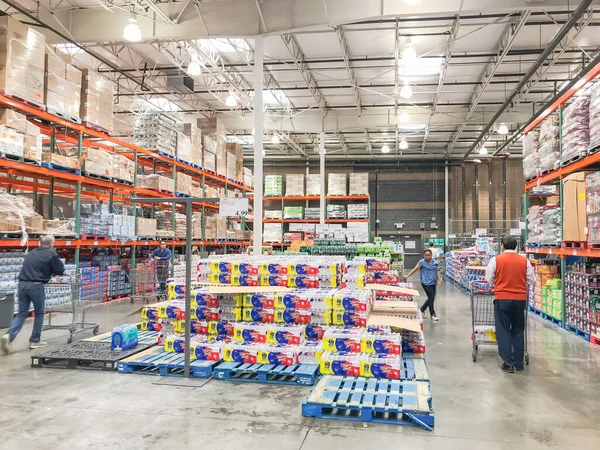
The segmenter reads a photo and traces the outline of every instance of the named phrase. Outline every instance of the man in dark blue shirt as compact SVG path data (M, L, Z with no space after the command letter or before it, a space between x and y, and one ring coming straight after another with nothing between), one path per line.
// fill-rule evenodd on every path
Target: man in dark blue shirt
M160 241L160 247L154 250L151 255L151 258L155 263L157 280L160 285L160 292L163 293L166 291L166 284L168 276L170 260L172 255L171 250L167 248L166 241Z
M64 265L53 249L54 241L54 236L41 236L40 241L40 247L32 249L25 257L18 279L18 313L14 318L7 333L0 338L0 347L4 354L8 353L10 344L20 331L28 314L30 303L33 303L35 315L32 333L30 339L30 349L46 347L47 343L41 341L41 331L44 319L45 297L44 285L49 282L53 275L64 275Z

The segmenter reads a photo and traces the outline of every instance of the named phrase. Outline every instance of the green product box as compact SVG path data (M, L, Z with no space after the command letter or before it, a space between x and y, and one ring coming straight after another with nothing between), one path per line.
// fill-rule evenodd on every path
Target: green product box
M286 219L303 219L303 215L304 209L302 206L285 206L283 212L283 218Z

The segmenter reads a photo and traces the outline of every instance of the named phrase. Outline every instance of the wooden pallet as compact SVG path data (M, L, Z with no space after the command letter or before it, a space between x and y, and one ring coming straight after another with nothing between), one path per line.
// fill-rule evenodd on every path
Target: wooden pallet
M112 133L111 131L98 125L94 124L90 122L85 121L81 123L84 124L82 125L93 130L109 135L113 134Z
M229 381L292 385L313 385L318 377L319 370L319 366L315 364L295 364L291 366L268 364L256 364L232 362L223 362L214 369L214 376L216 379Z
M577 241L563 241L562 244L562 248L581 249L585 249L587 246L587 242Z
M41 111L46 111L46 106L42 102L36 101L31 100L23 97L8 90L4 89L0 89L0 94L6 97L16 101L27 105L40 110Z
M428 382L415 381L381 380L372 378L358 377L326 376L321 378L302 405L302 416L339 420L367 422L421 427L431 432L434 426L434 415L431 403L431 396Z
M118 362L118 373L130 373L169 376L184 376L185 359L182 353L165 352L163 346L152 348ZM219 363L216 361L194 360L190 362L190 376L197 378L208 378L212 376L214 366Z

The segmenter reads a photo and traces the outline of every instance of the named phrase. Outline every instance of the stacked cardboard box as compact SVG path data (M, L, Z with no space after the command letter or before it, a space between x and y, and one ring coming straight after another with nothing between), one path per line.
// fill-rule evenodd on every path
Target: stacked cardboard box
M174 183L173 179L163 176L155 174L148 175L138 175L137 180L137 186L142 188L165 191L172 192L174 191Z
M54 113L63 113L73 118L78 119L80 115L81 99L82 77L82 72L71 64L71 57L59 51L52 51L46 48L45 63L45 88L44 101L49 112Z
M176 178L176 187L175 192L183 194L191 195L192 183L192 177L184 173L178 172Z
M125 156L121 154L116 153L112 153L111 158L112 159L113 177L117 180L127 181L128 182L133 183L134 179L135 166L134 162L129 159Z
M210 151L204 150L203 157L204 165L203 163L203 168L206 170L217 173L216 172L216 155Z
M86 69L82 71L83 76L82 83L82 97L80 117L86 125L92 125L100 128L108 132L112 132L113 128L113 103L114 89L113 82L93 70Z
M200 239L202 236L202 213L198 212L196 212L192 214L192 237L196 239Z
M160 151L175 155L177 148L177 131L178 125L176 120L166 114L158 112L150 112L152 113L136 114L134 120L134 125L133 129L134 135L134 144L146 149L156 151Z
M206 216L205 219L205 232L204 239L207 240L216 240L217 236L217 216Z
M252 170L246 167L243 167L243 172L242 183L247 186L252 187L253 187L253 174Z
M191 162L192 157L191 156L191 139L182 132L177 132L177 143L176 156L184 161Z
M182 133L190 139L190 158L188 161L199 166L203 166L202 147L202 134L200 129L194 124L188 123L184 123L181 127Z
M228 233L227 224L227 217L217 216L216 221L216 227L217 239L230 239L230 237Z
M586 194L586 176L593 172L579 172L570 175L564 178L563 205L563 239L566 241L581 241L583 242L587 240L587 225Z
M349 195L369 195L369 174L365 172L361 173L349 173Z
M44 63L45 39L42 34L9 16L0 16L0 90L3 94L27 100L42 105L44 100Z
M327 194L337 196L343 196L347 195L347 177L346 173L328 173L328 185Z
M286 178L285 195L288 196L304 196L304 174L286 174Z
M321 186L320 178L320 174L310 174L306 176L306 196L316 196L320 195L320 184Z
M113 176L112 154L104 150L93 148L87 148L85 151L85 158L82 165L82 170L87 173L112 178Z
M156 213L156 221L157 231L164 231L171 232L174 237L180 239L184 239L186 236L186 215L178 213L173 214L171 211L161 210ZM175 228L173 231L172 220L174 216L175 222Z
M136 217L135 221L136 227L136 236L142 238L155 238L157 233L157 223L155 219Z
M266 175L264 182L264 196L268 197L269 196L283 196L283 177L280 175Z
M234 181L241 182L243 181L243 149L241 145L236 143L226 143L227 153L227 177L233 179Z
M7 154L34 160L38 162L41 161L41 150L42 146L40 130L37 126L27 121L26 116L18 112L8 109L0 108L0 152Z
M39 234L44 232L44 220L42 216L36 213L33 209L33 205L31 200L23 197L11 195L6 193L0 193L0 232L15 232L17 233L25 231L29 233Z
M543 289L547 284L548 280L551 280L557 277L558 271L558 266L554 265L536 265L536 281L534 291L534 308L535 308L541 311L543 302Z
M54 153L45 152L42 156L42 161L54 164L60 166L72 169L79 169L79 163L77 159L78 158L65 156Z
M227 176L226 135L226 129L224 124L221 119L213 118L197 119L197 125L201 130L204 142L204 157L205 161L204 165L205 169L213 171L220 175ZM215 164L211 164L214 158Z

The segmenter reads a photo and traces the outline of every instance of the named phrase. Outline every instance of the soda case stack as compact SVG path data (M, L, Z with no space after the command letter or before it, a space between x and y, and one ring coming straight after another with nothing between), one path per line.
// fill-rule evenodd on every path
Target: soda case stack
M538 310L542 311L543 301L543 294L546 292L546 296L547 298L547 293L544 289L549 281L553 280L558 277L558 265L537 264L536 267L536 281L533 293L533 307ZM560 319L560 316L555 318Z
M566 315L565 319L566 323L576 327L580 330L588 333L592 332L592 323L597 326L597 314L594 313L598 306L596 298L600 295L600 263L579 262L572 265L567 266L567 272L565 278L565 309Z
M171 154L175 154L177 147L177 138L178 124L176 120L163 113L154 112L152 113L136 114L134 118L133 135L134 133L134 144L150 150L161 151Z

